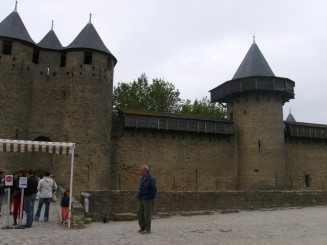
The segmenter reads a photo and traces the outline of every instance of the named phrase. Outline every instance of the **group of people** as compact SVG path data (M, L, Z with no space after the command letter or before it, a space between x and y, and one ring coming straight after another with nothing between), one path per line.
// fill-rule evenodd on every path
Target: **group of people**
M44 176L36 177L33 171L19 171L14 174L13 188L11 186L10 214L13 215L13 226L17 225L17 219L21 211L20 209L21 197L21 188L19 188L19 178L23 177L27 177L27 187L24 191L24 205L23 209L26 215L26 222L23 226L27 228L32 227L33 221L39 222L41 212L43 205L45 205L44 218L44 222L48 222L49 218L49 212L50 204L53 199L54 194L57 189L57 185L52 175L52 178L49 172L46 172ZM139 185L138 198L138 219L140 228L138 232L142 234L151 234L151 221L154 204L154 200L157 192L156 181L155 177L151 175L149 167L144 164L140 169L140 173L141 177ZM62 213L62 219L64 223L67 222L68 215L69 199L70 194L69 190L65 191L61 201ZM3 171L0 171L0 217L1 215L1 208L5 192L4 179L4 175ZM34 217L34 205L36 196L39 196L39 201L36 213Z
M39 222L42 209L45 204L44 217L44 222L48 222L49 218L50 203L53 201L56 201L56 195L57 185L55 181L54 176L50 176L50 172L45 172L44 176L35 176L34 170L26 171L21 170L14 173L13 185L10 189L10 205L9 207L10 213L13 217L13 227L18 225L17 219L21 217L23 218L23 213L25 213L26 218L26 222L22 226L26 228L31 228L33 224L33 221ZM67 223L68 216L69 198L69 190L65 191L65 192L61 201L63 224ZM0 217L1 215L1 209L6 189L4 183L4 172L0 170ZM27 186L24 190L23 196L23 200L21 200L22 194L22 189L19 184L21 177L27 177ZM34 205L37 198L38 200L38 206L36 212L34 216ZM21 202L23 202L23 210L21 210Z

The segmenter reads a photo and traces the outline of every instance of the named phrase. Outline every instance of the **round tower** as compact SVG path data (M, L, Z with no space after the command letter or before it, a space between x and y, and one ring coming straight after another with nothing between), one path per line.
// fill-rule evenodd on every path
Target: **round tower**
M73 42L64 49L66 60L65 64L66 74L65 81L70 85L66 93L66 107L64 117L64 124L67 130L69 141L77 143L77 149L79 156L76 160L75 174L79 177L75 180L77 189L89 188L98 189L105 189L109 188L109 149L111 138L112 100L113 80L114 68L117 62L116 58L112 54L105 45L91 22L91 14L90 20L73 41Z
M282 189L285 185L285 171L284 138L283 107L284 103L294 98L294 91L295 83L289 79L275 76L257 45L254 41L243 61L232 79L211 90L211 102L227 103L228 118L232 119L235 123L237 130L236 136L238 141L239 183L239 189L243 190L254 189Z
M15 10L6 17L0 24L0 99L1 106L0 121L0 138L19 139L26 139L28 134L29 117L31 98L31 87L33 76L33 53L36 47L17 11L17 2ZM13 154L7 153L1 155L1 164L0 168L8 171L20 168L27 168L24 164L24 158L23 154Z

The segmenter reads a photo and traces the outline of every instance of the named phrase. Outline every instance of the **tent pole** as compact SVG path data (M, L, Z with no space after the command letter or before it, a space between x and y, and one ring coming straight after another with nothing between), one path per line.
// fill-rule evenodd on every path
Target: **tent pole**
M71 167L70 184L70 191L69 208L69 218L68 227L69 229L72 228L72 206L73 190L73 178L74 162L74 157L75 149L73 146L72 150L71 163Z

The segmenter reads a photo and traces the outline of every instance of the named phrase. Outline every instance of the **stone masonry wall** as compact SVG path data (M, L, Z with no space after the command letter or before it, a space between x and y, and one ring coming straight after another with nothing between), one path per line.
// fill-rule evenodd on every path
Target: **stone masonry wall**
M218 135L210 135L176 132L143 130L137 129L125 129L121 135L112 140L111 163L111 189L134 190L138 189L139 177L139 167L144 164L147 164L157 179L157 183L159 191L176 190L230 190L239 188L238 187L237 144L233 136L229 137Z
M0 105L1 109L0 118L0 138L9 139L23 139L28 137L28 132L31 96L31 87L33 79L33 66L32 61L33 47L30 46L18 41L13 41L11 55L6 55L2 54L2 41L0 37L0 53ZM23 154L11 153L0 153L0 169L7 171L11 171L25 168L25 157Z
M322 205L327 205L327 191L237 191L214 191L192 192L179 192L159 192L156 198L154 212L188 212L206 210L235 209L256 209L263 208L286 207ZM112 213L137 213L137 204L138 202L135 191L88 191L91 195L90 200L90 215L94 221L101 221L106 213L109 218Z
M74 193L79 193L79 190L88 188L105 189L109 188L109 150L111 135L112 95L114 61L106 54L93 50L92 64L84 64L84 50L66 50L66 66L60 67L61 52L39 49L39 57L38 64L32 63L33 53L33 47L26 43L14 40L11 56L0 54L0 103L2 110L0 117L0 138L27 140L40 140L76 143L76 151L79 157L75 158L74 181ZM70 171L70 157L61 155L41 153L0 153L0 169L10 172L20 169L30 169L39 170L39 174L47 170L55 175L58 183L64 187L69 187ZM0 37L0 45L2 49L2 41Z
M108 188L109 158L109 152L112 106L111 101L113 74L113 64L108 62L108 55L93 50L92 64L84 64L84 50L67 50L66 66L60 68L60 53L40 50L40 62L35 69L33 83L32 110L30 121L30 139L46 136L52 141L75 142L78 155L75 159L74 178L74 193L78 193L80 189L95 188L104 189ZM49 169L56 175L58 183L65 187L69 187L70 165L70 157L51 155L46 156L39 153L32 153L30 164L33 168L44 169Z
M323 141L299 139L286 140L285 147L286 152L285 159L286 157L287 183L289 189L306 190L327 190L327 143ZM306 186L306 174L308 179L307 179L309 186Z
M282 106L282 101L281 96L262 92L258 93L250 93L238 96L228 103L228 117L232 116L237 128L238 144L239 170L239 175L240 189L247 190L251 190L266 189L270 190L275 189L283 189L285 186L285 175L284 146L284 128Z

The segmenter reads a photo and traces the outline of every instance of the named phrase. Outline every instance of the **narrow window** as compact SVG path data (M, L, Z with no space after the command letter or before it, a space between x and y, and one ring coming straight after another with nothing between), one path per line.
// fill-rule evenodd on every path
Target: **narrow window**
M84 64L92 64L92 52L86 51L84 53Z
M3 45L3 49L2 53L5 55L11 55L12 51L12 41L4 40Z
M311 185L311 179L310 175L305 175L305 183L306 187L310 187Z
M60 67L65 67L66 65L66 52L62 52L61 55L60 63Z
M261 154L261 142L262 141L258 140L258 153Z
M234 121L233 120L233 113L230 113L230 120Z
M32 61L34 64L38 64L39 62L39 50L35 48L34 47L33 53L33 57Z
M110 69L111 67L111 60L108 56L107 61L107 69Z

